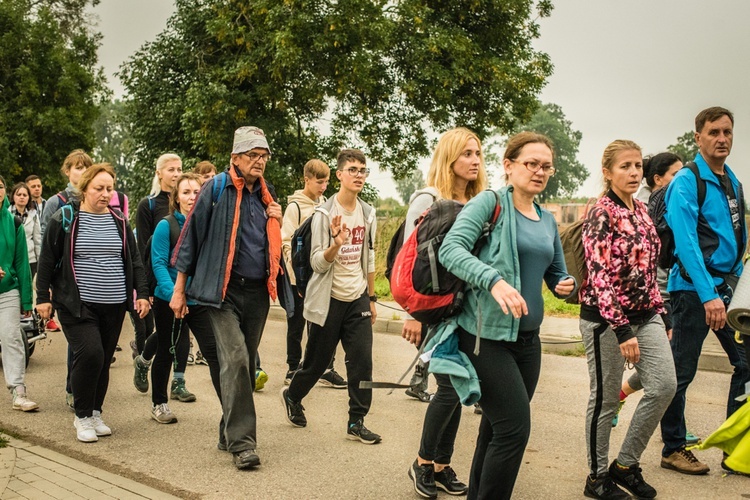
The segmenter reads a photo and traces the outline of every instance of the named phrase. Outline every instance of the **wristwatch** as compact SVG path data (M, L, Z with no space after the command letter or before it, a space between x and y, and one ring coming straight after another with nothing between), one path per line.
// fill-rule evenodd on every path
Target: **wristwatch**
M377 302L378 300L378 296L376 295L370 295L369 298L370 302Z

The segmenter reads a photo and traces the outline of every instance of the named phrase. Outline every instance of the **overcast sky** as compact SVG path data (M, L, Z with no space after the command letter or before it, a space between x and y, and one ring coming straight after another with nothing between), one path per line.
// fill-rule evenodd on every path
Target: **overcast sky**
M696 113L707 106L720 105L734 111L736 141L728 162L746 186L750 183L750 169L745 163L750 153L750 110L748 106L748 57L750 46L747 23L750 18L750 0L723 0L712 2L692 0L598 0L557 0L551 17L541 21L541 36L535 47L550 54L555 69L541 95L542 101L559 104L574 127L583 133L579 158L592 173L580 194L596 195L601 187L600 159L605 146L614 139L632 139L642 146L645 154L661 152L685 132L693 129ZM99 54L111 87L118 96L124 91L113 73L136 50L163 30L173 9L172 0L102 0L95 12L99 17L99 28L104 36ZM390 175L382 172L373 174L370 179L384 197L396 195Z

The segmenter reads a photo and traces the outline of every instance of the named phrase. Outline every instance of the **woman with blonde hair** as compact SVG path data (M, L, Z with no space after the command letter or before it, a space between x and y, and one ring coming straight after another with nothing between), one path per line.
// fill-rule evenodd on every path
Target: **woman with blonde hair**
M640 147L630 140L615 140L606 147L602 160L602 170L605 181L605 191L588 214L583 224L582 238L588 275L579 292L581 306L580 327L588 362L591 389L586 416L587 453L590 470L584 489L584 496L602 499L627 499L631 497L619 487L625 488L638 498L654 498L658 492L644 481L639 463L642 454L674 395L676 388L676 375L669 341L671 337L671 322L657 284L657 266L661 244L645 204L634 198L643 177L643 161ZM636 409L617 458L609 465L609 442L613 418L618 407L622 377L625 363L635 366L645 391Z
M432 398L426 391L427 383L427 374L421 363L406 394L429 403L425 416L419 454L407 473L414 483L415 491L422 496L433 497L437 495L437 487L453 495L465 494L467 485L458 480L450 464L461 415L461 403L448 375L436 374L437 390ZM438 199L451 199L462 204L466 203L488 185L480 139L467 128L455 128L446 132L440 137L434 153L427 178L427 188L415 192L411 198L404 228L404 241L411 235L420 216ZM422 344L429 327L409 317L404 323L402 337L418 347Z
M75 426L78 439L83 442L93 442L113 432L102 420L102 407L108 388L110 363L115 350L126 311L134 311L144 318L150 308L146 278L133 233L128 222L119 211L111 208L109 202L113 193L116 176L113 168L107 163L90 166L78 182L79 200L67 204L50 219L44 236L37 277L37 310L43 319L49 318L54 305L73 353L71 381L74 398Z

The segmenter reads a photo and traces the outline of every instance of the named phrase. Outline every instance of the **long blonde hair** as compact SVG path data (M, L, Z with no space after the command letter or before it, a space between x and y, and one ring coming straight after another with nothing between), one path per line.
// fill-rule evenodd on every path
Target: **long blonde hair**
M477 179L469 182L466 188L466 196L469 200L486 188L488 184L483 153L480 140L475 133L465 127L458 127L447 131L441 136L435 149L427 176L427 185L435 187L443 198L454 199L455 174L452 167L461 154L465 150L466 144L470 139L476 140L480 150L480 164Z
M172 153L165 153L158 158L156 162L156 172L155 172L150 193L151 196L158 195L161 191L161 185L159 177L158 172L165 168L167 163L175 160L181 162L181 158L177 155Z

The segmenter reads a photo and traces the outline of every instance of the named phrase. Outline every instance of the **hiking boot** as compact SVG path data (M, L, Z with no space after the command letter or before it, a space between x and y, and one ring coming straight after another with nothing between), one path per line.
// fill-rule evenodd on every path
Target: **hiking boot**
M178 400L181 402L192 402L196 401L196 396L187 389L185 385L185 378L176 378L172 380L170 392L170 398Z
M144 393L148 392L149 388L148 375L150 363L145 361L139 354L133 361L134 369L134 373L133 382L135 387L139 392Z
M339 389L347 388L347 381L333 369L329 369L323 374L318 381L321 385L334 388Z
M616 427L619 421L619 414L626 401L625 399L619 401L619 404L614 416L612 419L612 428Z
M419 400L423 402L429 403L432 399L433 395L423 390L413 388L409 388L404 391L406 395Z
M408 476L413 481L415 492L419 495L425 498L434 499L438 497L434 474L434 465L431 463L420 465L416 459L415 460L408 470Z
M68 406L71 411L75 411L74 404L74 397L72 393L66 391L66 405Z
M27 412L36 411L39 407L39 405L28 398L26 394L24 386L19 386L14 388L12 392L12 409Z
M98 439L95 429L95 420L91 417L80 418L76 416L74 420L74 426L77 432L77 440L84 442L96 442Z
M162 424L169 424L177 422L177 417L173 414L167 403L152 405L151 415L152 419Z
M256 370L255 385L255 391L258 392L263 390L266 382L267 382L269 377L265 371L261 369Z
M446 466L443 470L434 473L434 480L436 487L441 489L451 495L465 495L468 490L468 486L464 483L458 480L455 472L450 466Z
M136 341L132 340L129 344L131 351L132 358L135 359L139 354Z
M381 440L381 436L372 432L364 426L363 419L360 418L359 420L348 425L347 434L347 439L352 440L358 440L365 444L378 444Z
M710 470L709 466L699 461L691 451L687 450L683 447L666 457L662 457L661 462L661 466L662 468L674 470L681 473L692 475L700 475L708 473Z
M203 365L208 366L208 362L207 361L203 356L201 352L202 351L197 351L195 359L195 364L198 365Z
M112 432L111 428L104 423L101 417L101 411L94 410L91 419L92 417L95 432L97 436L111 436Z
M296 427L306 427L307 421L304 412L304 408L301 403L292 401L288 396L288 388L282 387L280 394L285 410L285 415L290 424Z
M47 321L45 329L50 332L57 332L61 331L61 330L58 324L52 319L51 319Z
M628 467L622 467L615 459L610 466L609 470L609 474L612 480L620 486L624 488L637 498L650 499L656 497L657 493L654 488L644 481L642 474L642 470L637 463Z
M284 381L284 385L290 385L292 379L297 371L298 370L290 370L286 373Z
M599 477L593 478L589 475L586 480L586 484L583 493L585 497L605 500L630 500L631 497L624 491L618 487L609 475L605 473Z
M259 457L254 449L250 449L248 450L244 450L240 452L233 453L233 461L235 466L239 469L245 469L260 466L260 461Z
M686 445L696 445L701 443L701 438L695 435L689 431L687 431L686 434Z

